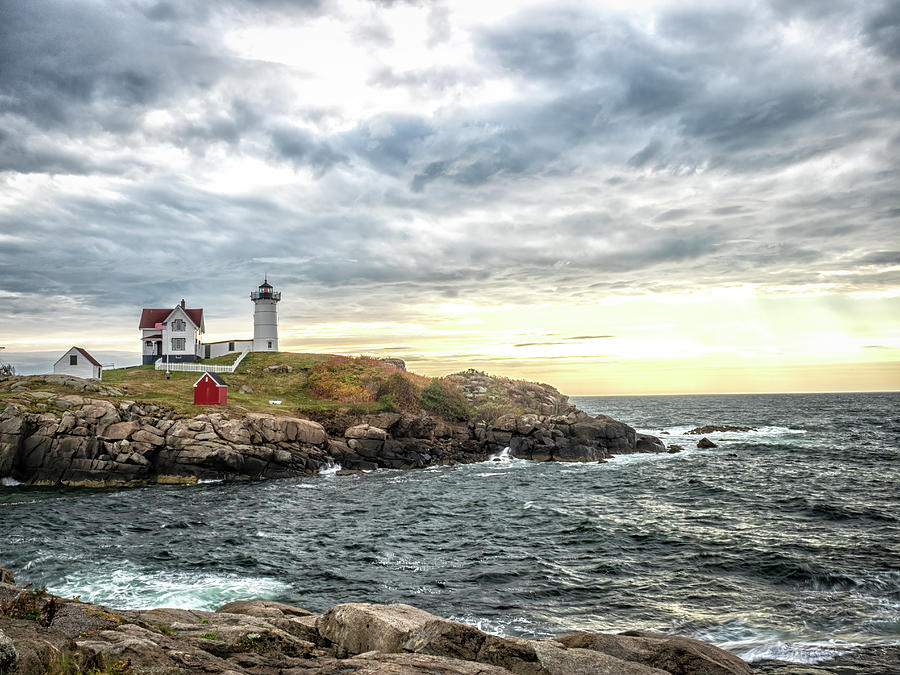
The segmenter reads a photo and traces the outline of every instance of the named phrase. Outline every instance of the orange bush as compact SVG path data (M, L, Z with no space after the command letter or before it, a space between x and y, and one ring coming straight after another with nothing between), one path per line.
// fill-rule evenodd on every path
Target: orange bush
M377 392L380 386L395 369L372 357L356 357L338 356L313 366L307 381L308 390L318 398L331 400L344 403L365 403L375 401Z

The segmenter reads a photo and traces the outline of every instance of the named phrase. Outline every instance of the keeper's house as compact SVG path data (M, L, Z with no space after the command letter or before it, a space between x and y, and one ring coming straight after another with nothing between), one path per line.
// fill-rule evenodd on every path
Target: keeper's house
M201 349L201 338L205 330L203 309L186 308L184 299L173 309L143 309L139 327L142 337L142 361L143 365L152 364L162 357L166 363L192 362L203 356Z
M54 374L61 374L70 375L82 378L99 380L102 379L102 366L88 351L80 347L73 346L59 359L54 363L53 370Z

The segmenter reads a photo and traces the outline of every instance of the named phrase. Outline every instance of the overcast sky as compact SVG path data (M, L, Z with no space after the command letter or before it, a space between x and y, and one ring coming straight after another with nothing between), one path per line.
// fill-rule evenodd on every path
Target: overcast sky
M139 361L137 322L141 307L172 307L181 299L206 310L209 340L250 335L249 293L266 275L282 292L280 346L290 350L400 355L421 373L438 374L470 367L548 381L571 393L857 389L900 389L900 2L817 0L715 2L331 1L0 0L0 346L19 370L45 370L68 345L79 344L120 365Z

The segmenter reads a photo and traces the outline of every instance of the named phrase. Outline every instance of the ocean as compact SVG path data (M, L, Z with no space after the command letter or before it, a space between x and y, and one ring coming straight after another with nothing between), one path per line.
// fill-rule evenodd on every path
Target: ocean
M12 569L17 579L59 594L119 607L169 606L211 609L238 598L265 597L319 612L341 602L405 603L500 634L539 638L576 630L611 631L646 627L708 640L751 661L774 658L813 663L869 645L900 645L900 393L623 397L574 397L570 400L590 414L604 413L686 449L678 454L620 456L601 464L538 463L501 457L483 463L409 471L381 470L352 476L322 475L296 479L106 490L0 487L0 565ZM706 434L720 447L702 451L685 431L704 424L750 425L751 431Z

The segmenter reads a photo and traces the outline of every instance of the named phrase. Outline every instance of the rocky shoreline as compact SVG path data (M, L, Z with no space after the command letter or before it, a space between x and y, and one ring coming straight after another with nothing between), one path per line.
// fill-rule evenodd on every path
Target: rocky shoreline
M347 470L402 469L483 461L509 447L510 456L537 461L597 462L616 454L667 451L659 438L637 433L632 427L603 415L592 417L579 410L552 387L525 382L515 389L517 414L499 414L487 421L449 422L428 412L357 414L345 411L322 413L319 420L259 413L234 415L219 412L178 419L170 410L148 403L122 399L122 391L76 378L51 375L0 380L0 390L16 394L0 411L0 478L30 485L56 485L97 487L290 477L312 474L337 464ZM84 393L72 394L40 390L49 383L77 389ZM462 388L470 399L484 387ZM476 372L475 383L490 377Z
M341 604L317 615L303 609L262 599L228 603L214 612L178 609L120 610L17 587L6 570L0 583L0 675L28 675L38 673L115 673L120 675L148 673L303 674L374 673L464 675L573 675L583 673L654 675L691 673L699 675L749 675L753 670L738 657L712 645L694 639L646 631L628 631L618 634L578 632L543 641L490 635L468 625L447 620L408 605Z

